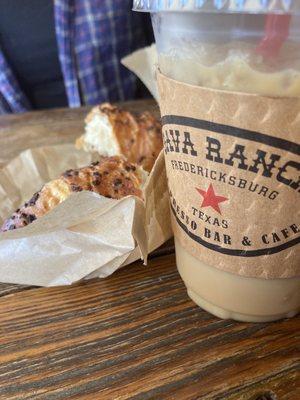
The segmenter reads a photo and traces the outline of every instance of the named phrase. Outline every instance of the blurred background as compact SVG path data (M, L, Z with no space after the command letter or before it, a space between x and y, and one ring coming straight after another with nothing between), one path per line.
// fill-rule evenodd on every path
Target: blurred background
M105 101L119 101L151 96L148 91L138 79L120 63L121 58L142 47L149 45L154 41L149 13L132 13L132 0L0 0L0 114L25 112L31 110L61 107L77 107L83 105L93 105Z

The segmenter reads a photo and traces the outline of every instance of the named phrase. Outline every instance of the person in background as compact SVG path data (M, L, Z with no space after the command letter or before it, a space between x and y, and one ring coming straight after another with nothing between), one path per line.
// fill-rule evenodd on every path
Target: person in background
M150 21L146 19L144 14L131 12L132 0L0 0L0 114L24 112L33 109L42 109L54 107L92 105L107 101L120 101L137 97L142 93L143 89L139 89L135 76L120 64L120 59L140 47L150 44L153 40Z

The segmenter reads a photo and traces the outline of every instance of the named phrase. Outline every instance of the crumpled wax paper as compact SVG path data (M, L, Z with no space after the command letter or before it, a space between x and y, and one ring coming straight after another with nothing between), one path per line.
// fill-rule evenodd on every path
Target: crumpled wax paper
M81 192L72 194L67 200L60 204L47 214L26 227L0 234L0 282L47 286L52 286L70 284L84 278L106 277L119 268L141 258L146 262L148 253L161 245L172 236L164 161L163 154L161 153L146 183L144 190L144 200L129 196L120 200L109 199L91 192ZM57 177L67 169L83 167L95 160L95 156L77 149L71 144L49 146L26 150L0 170L0 223L25 201L46 182Z
M159 100L157 84L156 79L156 71L158 62L158 58L156 46L154 43L152 45L138 50L129 55L125 57L121 60L122 64L137 75L145 85L148 89L157 102Z

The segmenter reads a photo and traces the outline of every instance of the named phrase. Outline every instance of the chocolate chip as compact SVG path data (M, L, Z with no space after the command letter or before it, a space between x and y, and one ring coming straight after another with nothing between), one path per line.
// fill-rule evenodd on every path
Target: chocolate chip
M79 171L78 170L74 170L74 175L77 176L79 175Z
M20 208L19 208L14 212L19 213L20 212Z
M140 163L144 162L142 161L145 160L146 157L145 156L141 156L143 157L140 157L138 162Z
M94 171L96 172L93 172L93 176L96 177L101 177L101 175L98 171Z
M12 224L8 226L8 230L12 230L16 229L16 226L13 224Z
M126 164L125 169L127 172L131 171L135 171L136 169L137 168L133 165L127 165Z
M122 180L118 178L114 180L114 185L115 187L119 187L122 186Z
M31 223L35 220L37 219L35 215L31 214L29 214L28 217L28 222Z
M99 161L95 161L97 162L93 162L92 161L91 166L95 166L99 165Z
M65 177L69 177L73 175L73 170L71 169L68 170L63 173L64 178Z
M37 191L29 201L28 203L30 206L34 206L40 195L39 191L38 193Z
M71 190L75 192L79 192L83 190L84 189L80 186L75 184L71 184Z
M25 213L21 213L21 218L23 218L27 219L27 214Z
M131 139L130 142L133 144L135 141L135 139Z

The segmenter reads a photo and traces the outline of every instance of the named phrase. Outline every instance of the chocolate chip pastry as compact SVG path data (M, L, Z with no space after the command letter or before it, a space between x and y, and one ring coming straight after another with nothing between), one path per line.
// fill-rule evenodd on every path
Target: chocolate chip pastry
M108 103L104 103L93 108L86 118L85 133L76 142L76 147L89 152L96 152L101 155L107 156L120 155L124 155L129 161L141 165L148 173L152 168L154 163L162 148L162 144L161 124L151 113L145 112L136 116L129 112L121 109Z
M118 156L112 157L102 157L100 161L91 164L90 166L78 169L72 169L65 172L60 177L45 184L40 191L34 194L32 198L12 214L12 216L5 221L0 230L3 232L26 226L38 218L44 215L75 192L79 192L85 190L95 192L106 197L116 199L120 199L128 195L133 195L142 198L142 187L148 175L142 168L124 159L124 157Z

